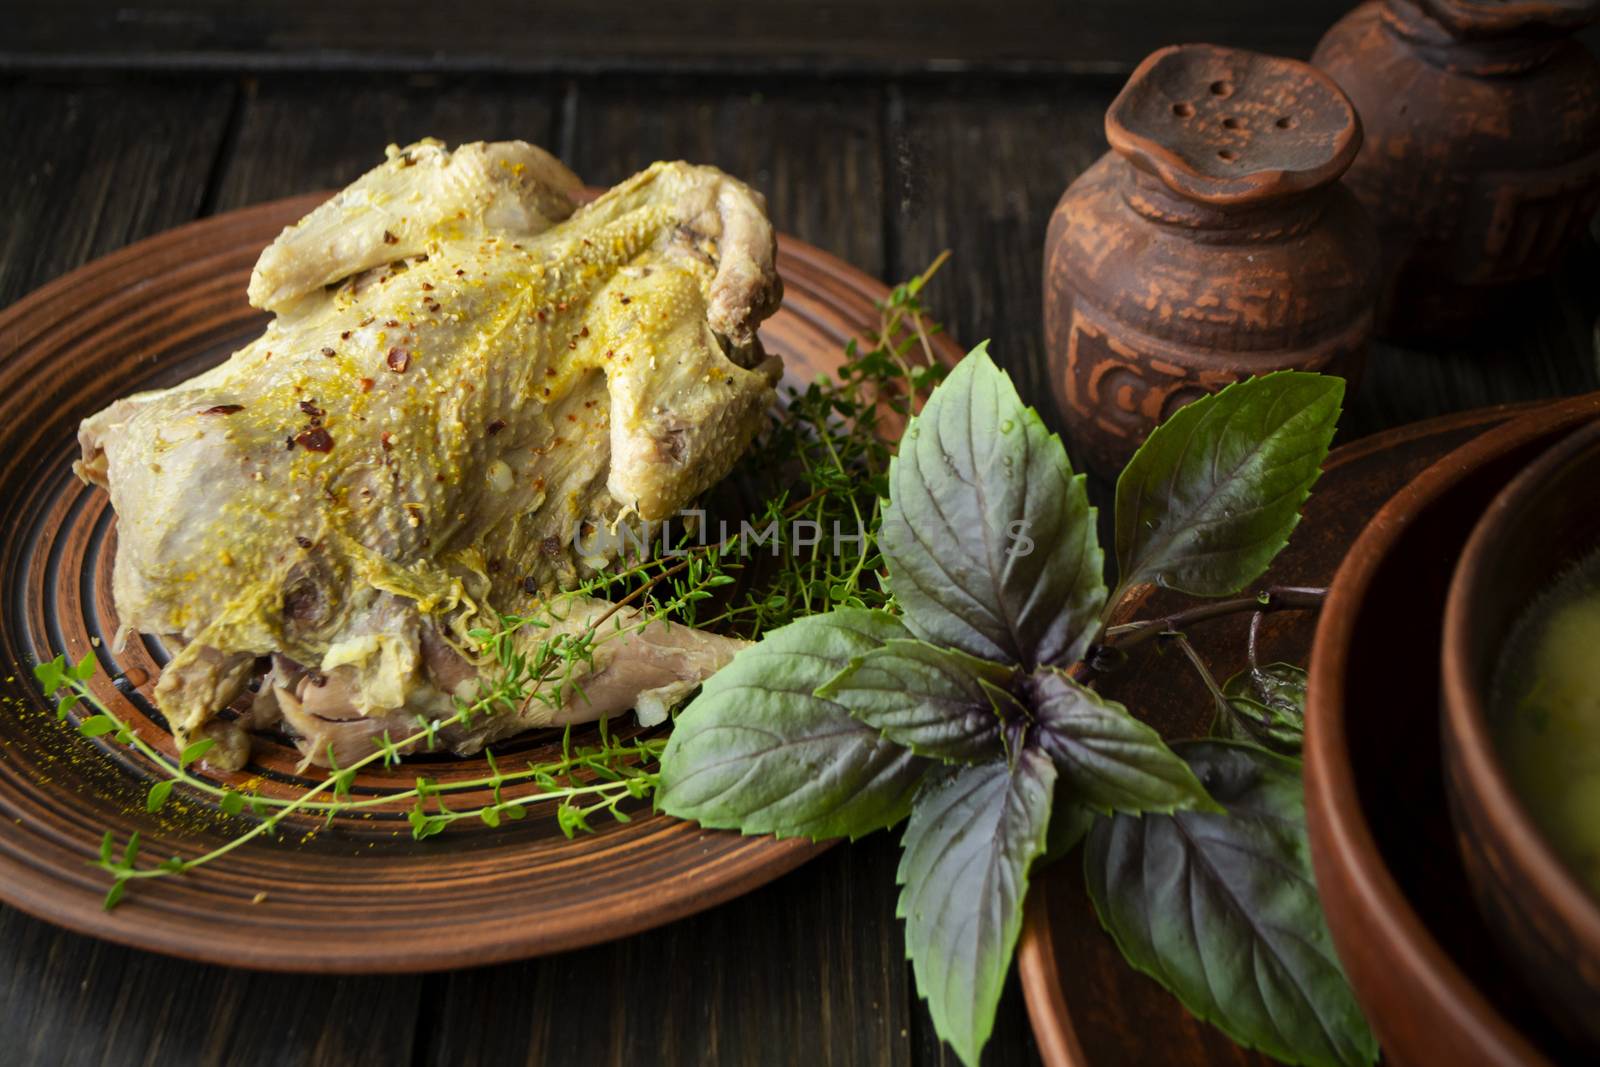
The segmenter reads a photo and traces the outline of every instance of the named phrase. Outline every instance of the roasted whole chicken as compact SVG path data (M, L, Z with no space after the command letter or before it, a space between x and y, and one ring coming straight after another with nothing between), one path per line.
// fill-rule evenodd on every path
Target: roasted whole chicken
M432 140L389 150L387 160L283 233L261 255L248 285L251 304L275 314L265 333L219 366L172 388L126 397L81 423L79 476L108 490L118 519L113 593L123 629L159 635L175 652L154 693L180 744L212 736L211 763L238 768L249 756L249 730L275 728L294 736L308 762L341 764L372 751L377 738L412 735L419 720L444 720L496 672L467 631L561 600L558 627L581 627L611 608L605 601L559 594L612 564L619 548L649 539L656 526L725 475L762 425L781 368L758 344L757 327L780 303L773 235L760 195L715 168L660 162L580 207L581 182L550 154L522 142L468 144L451 151ZM657 715L729 659L740 642L680 626L650 626L597 646L578 695L554 709L540 702L440 730L438 740L461 754L532 727L587 720L637 707Z

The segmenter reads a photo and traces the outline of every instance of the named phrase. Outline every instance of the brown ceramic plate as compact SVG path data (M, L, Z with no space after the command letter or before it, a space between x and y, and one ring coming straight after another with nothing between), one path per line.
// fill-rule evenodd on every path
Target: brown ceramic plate
M159 645L134 639L121 655L108 646L118 626L109 590L115 520L103 493L86 488L71 473L78 421L119 396L176 382L218 361L260 331L266 318L245 303L247 275L262 247L322 198L311 196L270 203L189 225L132 246L54 282L0 314L0 707L0 900L65 927L134 946L220 964L301 971L368 972L451 968L571 949L643 930L723 902L798 866L824 846L709 831L636 807L631 821L567 840L550 817L537 815L493 829L475 823L415 844L399 811L371 819L304 824L278 842L255 842L190 875L134 886L114 913L101 910L106 878L88 864L107 828L123 839L138 829L148 856L196 855L236 835L243 827L192 801L172 802L156 817L143 811L148 768L120 752L98 751L55 718L32 680L31 665L62 650L75 658L93 649L102 667L96 694L169 754L170 740L147 698L163 657ZM760 331L765 346L784 357L791 384L837 367L845 340L876 325L883 285L815 248L783 237L778 259L786 290L783 308ZM268 745L247 772L266 791L290 795L308 780L296 773L297 752ZM443 779L487 774L482 760L439 757L412 771ZM497 756L550 759L559 738L534 734ZM355 790L392 789L394 780L374 775L357 780ZM940 337L942 359L960 356L952 341Z
M1128 966L1101 927L1084 890L1079 850L1037 876L1027 901L1027 918L1019 953L1020 974L1034 1032L1047 1067L1119 1067L1126 1064L1211 1065L1267 1065L1274 1061L1236 1046L1218 1030L1193 1018L1165 989ZM1365 524L1394 493L1439 458L1524 409L1507 406L1453 415L1382 433L1339 448L1330 457L1301 524L1261 584L1326 585ZM1205 732L1211 713L1204 691L1178 657L1163 656L1154 643L1140 647L1104 689L1148 719L1168 738L1194 737ZM1247 621L1241 617L1196 626L1189 636L1215 670L1225 677L1244 667ZM1271 615L1262 630L1264 659L1308 663L1316 619L1306 612ZM1186 602L1169 594L1157 594L1124 615L1157 616ZM1438 849L1454 851L1447 835L1436 842Z

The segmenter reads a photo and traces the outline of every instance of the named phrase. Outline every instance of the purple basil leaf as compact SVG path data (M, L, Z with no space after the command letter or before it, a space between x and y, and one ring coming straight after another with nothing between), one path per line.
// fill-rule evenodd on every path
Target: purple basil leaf
M1133 717L1123 705L1100 696L1061 671L1046 668L1032 675L1032 705L1036 718L1036 745L1052 759L1062 775L1063 785L1080 803L1099 811L1164 812L1187 808L1215 807L1189 766L1171 751L1152 728Z
M1010 380L979 345L950 374L908 426L890 470L890 490L879 540L889 571L891 591L904 610L908 627L921 638L983 658L1013 663L1070 665L1082 656L1095 631L1104 601L1103 559L1082 476L1074 477L1060 440L1048 432L1035 412L1023 404Z
M1365 1067L1379 1052L1335 956L1311 872L1299 762L1250 745L1204 741L1180 743L1176 750L1190 762L1227 813L1181 812L1172 815L1118 816L1098 819L1085 845L1085 880L1098 915L1130 963L1172 991L1193 1014L1218 1026L1234 1040L1284 1062L1319 1067Z
M898 878L903 887L898 906L919 992L926 998L936 1031L970 1067L975 1067L993 1028L995 1011L1020 930L1029 867L1045 849L1056 771L1047 758L1037 751L1023 751L1012 766L1002 762L936 769L923 784L904 832Z
M817 690L817 695L840 703L857 719L921 756L947 761L974 762L996 758L1001 752L1002 715L994 693L984 687L983 680L1003 690L1011 681L1016 669L915 640L892 640L856 659L836 677Z
M678 716L663 757L656 802L661 811L711 827L819 839L846 836L853 838L897 823L907 814L914 792L929 764L853 717L841 705L813 694L851 662L889 639L906 637L906 630L892 614L859 608L847 608L806 617L769 633L758 643L740 651L727 666L707 680L699 695Z

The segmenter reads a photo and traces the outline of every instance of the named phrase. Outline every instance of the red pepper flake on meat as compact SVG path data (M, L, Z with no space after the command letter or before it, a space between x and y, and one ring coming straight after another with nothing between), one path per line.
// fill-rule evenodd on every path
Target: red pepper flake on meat
M202 415L231 415L244 409L243 405L235 404L223 404L204 409L198 413Z
M376 382L371 378L363 377L359 379L360 392L365 393L370 392Z
M351 331L347 330L341 332L340 337L341 340L348 340L351 335Z
M405 373L410 364L411 354L409 350L399 347L393 347L387 353L386 362L389 369L396 373Z
M310 549L314 543L310 539L302 535L296 535L295 540L301 549Z
M383 233L383 240L385 244L397 244L398 238L391 232L386 229Z
M337 354L333 348L329 347L323 347L321 350L321 354L325 357L332 358Z
M330 452L334 444L333 439L326 429L320 426L315 426L302 431L293 438L294 443L309 451L324 453Z
M392 441L392 433L385 431L380 434L380 440L381 446L384 451L389 451L393 448Z
M506 421L497 419L488 424L487 429L487 433L492 436L497 434L506 427Z
M426 282L422 282L420 287L423 291L430 292L433 290L434 286L430 283Z
M371 324L375 320L375 316L369 315L358 323L358 327L363 328Z
M389 319L384 324L386 328L398 328L400 324L396 319Z
M314 398L310 400L301 400L298 406L303 413L315 420L319 419L325 416L326 412L317 406Z

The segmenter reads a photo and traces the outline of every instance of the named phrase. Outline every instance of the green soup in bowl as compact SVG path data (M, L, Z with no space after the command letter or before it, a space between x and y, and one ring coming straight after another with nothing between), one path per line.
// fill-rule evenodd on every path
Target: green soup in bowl
M1515 626L1501 656L1491 690L1489 710L1490 728L1512 787L1549 843L1593 895L1600 896L1600 553L1592 553L1529 607Z
M1446 607L1441 666L1443 751L1447 790L1459 848L1475 900L1504 954L1556 1021L1584 1047L1585 1062L1600 1062L1600 491L1600 423L1591 423L1553 446L1506 485L1475 525L1454 571Z

